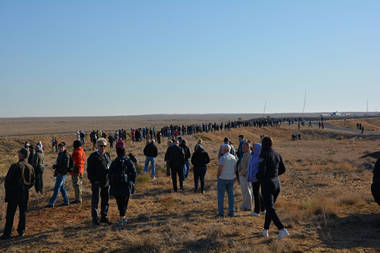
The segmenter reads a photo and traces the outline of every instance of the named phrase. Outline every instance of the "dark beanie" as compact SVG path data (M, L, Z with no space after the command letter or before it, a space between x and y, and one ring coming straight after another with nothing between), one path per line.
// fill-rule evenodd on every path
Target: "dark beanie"
M28 153L27 149L23 148L21 149L17 152L25 157L25 158L28 157Z

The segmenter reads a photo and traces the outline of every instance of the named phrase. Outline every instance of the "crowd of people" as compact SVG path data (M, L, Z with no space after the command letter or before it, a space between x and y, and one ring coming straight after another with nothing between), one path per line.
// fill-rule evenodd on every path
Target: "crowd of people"
M241 134L238 141L239 145L237 151L230 139L226 137L217 154L218 164L216 176L217 182L217 194L218 218L225 218L224 198L227 191L228 203L228 216L232 218L235 214L235 201L234 186L236 179L239 183L242 195L241 211L250 211L249 216L256 216L265 215L265 220L261 236L268 237L272 221L279 230L278 238L283 238L289 235L276 212L274 205L281 191L281 185L279 176L287 172L281 156L273 148L273 142L270 137L262 136L261 143L255 143L245 139ZM114 197L119 211L119 224L122 228L127 222L126 213L131 194L135 194L136 170L137 158L131 154L127 155L125 145L126 131L122 129L112 133L113 139L112 144L116 142L115 149L117 156L112 162L110 154L106 150L107 145L112 143L105 131L94 131L90 132L90 138L96 149L87 159L87 177L91 184L91 214L93 226L101 223L111 224L108 215L110 195ZM171 126L161 130L168 139L168 146L164 156L167 170L167 176L172 178L173 192L184 191L184 180L189 176L192 163L194 180L194 193L205 193L205 178L210 158L200 138L196 144L192 153L185 140L180 134L187 134L199 131L217 131L222 128L227 129L233 127L274 125L281 124L281 121L237 121L218 125L213 124L198 126L194 125L181 128ZM33 186L37 193L43 194L44 153L45 147L40 142L33 146L27 143L18 152L18 162L11 165L5 180L5 184L7 208L6 225L1 239L10 239L15 212L18 207L20 217L17 231L20 237L25 233L26 214L29 195L29 191ZM60 192L63 198L63 205L81 204L84 168L86 161L86 155L83 148L85 141L80 132L73 144L73 152L69 153L64 142L57 143L55 136L52 140L53 152L56 144L58 153L54 167L55 184L52 195L46 207L54 208ZM145 129L142 134L142 138L146 138L147 143L143 151L145 158L144 173L148 173L150 164L152 180L156 180L156 159L159 154L154 137L155 129ZM375 165L373 183L371 189L376 202L380 204L380 158ZM70 175L75 195L74 201L70 202L65 186L67 175ZM132 141L137 141L135 132L132 136Z

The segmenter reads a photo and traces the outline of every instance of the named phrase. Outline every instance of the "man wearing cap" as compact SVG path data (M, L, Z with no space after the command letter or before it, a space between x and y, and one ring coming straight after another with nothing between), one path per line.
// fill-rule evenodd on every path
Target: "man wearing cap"
M29 189L33 186L34 182L34 169L26 160L28 156L28 151L24 148L18 151L18 157L19 161L11 166L6 176L4 185L5 187L5 202L9 203L7 206L6 223L5 228L3 234L0 238L1 240L5 240L10 238L12 230L13 225L14 217L17 207L19 207L19 222L17 230L19 236L23 236L25 232L26 219L26 215L29 193Z
M105 152L107 144L107 140L103 138L99 138L97 141L97 151L90 155L87 161L87 170L88 178L92 185L92 221L94 225L99 225L98 212L99 194L101 199L101 218L100 222L111 224L107 217L108 213L109 203L109 188L110 190L109 181L109 170L111 162L111 159L109 154Z
M68 171L69 173L70 167L71 155L67 152L66 148L66 144L65 142L61 142L58 146L58 151L59 151L57 160L55 165L53 165L53 169L55 169L54 177L55 176L56 177L56 181L53 194L48 204L47 208L53 208L57 199L59 193L60 191L64 200L64 201L63 205L66 206L70 205L68 195L65 186L65 182Z

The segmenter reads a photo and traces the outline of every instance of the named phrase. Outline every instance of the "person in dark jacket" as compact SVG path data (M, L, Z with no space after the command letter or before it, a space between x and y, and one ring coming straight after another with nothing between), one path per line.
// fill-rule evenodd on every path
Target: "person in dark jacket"
M55 165L53 165L53 169L55 169L55 173L54 174L56 178L55 186L54 189L53 194L48 204L47 208L53 208L57 199L59 193L60 191L64 200L64 205L67 206L70 204L68 196L65 186L65 182L67 174L70 170L70 166L71 156L67 151L65 142L61 142L58 146L58 151L59 151L57 160Z
M380 205L380 158L379 158L376 163L374 168L373 175L373 182L371 186L372 195L373 195L375 201Z
M107 141L103 138L99 138L96 143L97 147L97 151L90 155L87 161L87 172L88 178L91 183L92 195L92 221L94 225L99 225L98 212L99 194L101 198L101 218L100 222L111 224L107 217L108 216L109 202L109 170L111 163L110 155L105 152L107 145Z
M194 192L198 192L198 182L200 178L201 186L201 194L205 193L204 189L205 183L204 179L207 171L207 165L210 161L209 155L208 154L204 149L202 145L198 145L197 148L193 154L191 159L191 163L192 163L194 167L193 172L194 170L194 186L195 184Z
M185 155L184 168L184 178L185 180L188 176L190 169L190 164L189 160L191 157L190 149L189 148L186 144L186 140L182 140L180 143L180 146L183 150Z
M44 162L44 155L43 153L40 145L36 145L36 151L32 159L32 161L31 165L33 166L35 173L35 189L37 193L43 193L43 182Z
M155 179L156 177L155 172L156 174L155 161L155 160L158 154L158 150L156 144L155 146L155 141L153 138L152 140L148 142L144 149L144 154L146 157L146 159L144 169L144 173L146 173L148 169L149 165L149 161L151 164L152 174L152 178Z
M110 179L110 195L115 197L120 215L119 225L124 226L127 222L125 216L128 205L130 194L134 194L134 186L136 179L136 169L132 161L126 156L126 152L124 147L116 148L117 157L112 163L110 169L109 175Z
M286 230L284 226L281 222L275 210L274 205L280 192L281 188L280 180L278 176L285 173L286 169L283 163L282 158L280 154L273 150L272 146L273 140L269 137L264 137L262 141L262 147L260 156L261 162L260 160L258 171L256 177L261 184L262 192L262 196L266 212L264 227L262 234L265 238L269 236L268 231L272 220L280 231L278 236L280 240L281 239L289 235L288 231Z
M179 147L179 141L177 140L170 146L169 146L166 152L165 156L165 160L170 168L171 170L172 180L174 193L178 191L177 184L177 174L178 176L180 185L180 189L183 191L184 190L183 185L183 168L185 159L185 155L183 149Z
M32 164L32 162L35 152L34 146L28 143L29 144L28 147L29 154L28 159L28 163L31 164Z
M25 232L26 220L26 214L29 195L29 189L33 186L34 182L34 168L26 161L28 157L28 150L24 148L17 152L19 161L11 166L5 178L5 200L8 204L7 206L6 223L5 228L3 234L0 238L2 240L10 239L13 225L14 217L17 207L19 208L19 222L17 230L19 236L23 236Z

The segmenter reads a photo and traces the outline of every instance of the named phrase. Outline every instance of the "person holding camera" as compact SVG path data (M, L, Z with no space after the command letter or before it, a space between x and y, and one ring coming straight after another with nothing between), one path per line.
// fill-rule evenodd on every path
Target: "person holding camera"
M120 215L119 225L122 227L128 222L125 216L128 205L129 199L131 194L134 194L134 186L136 178L136 169L132 160L126 156L126 152L124 147L120 147L116 148L117 158L112 162L109 173L110 181L110 195L115 197Z
M58 151L59 151L57 160L55 165L53 165L53 169L55 170L54 176L56 177L56 181L53 194L48 204L47 208L53 208L57 199L59 193L60 191L62 195L64 200L64 204L62 204L66 206L70 205L68 195L65 186L65 182L67 174L72 168L72 160L71 156L67 151L65 146L66 146L65 142L61 142L58 146Z

